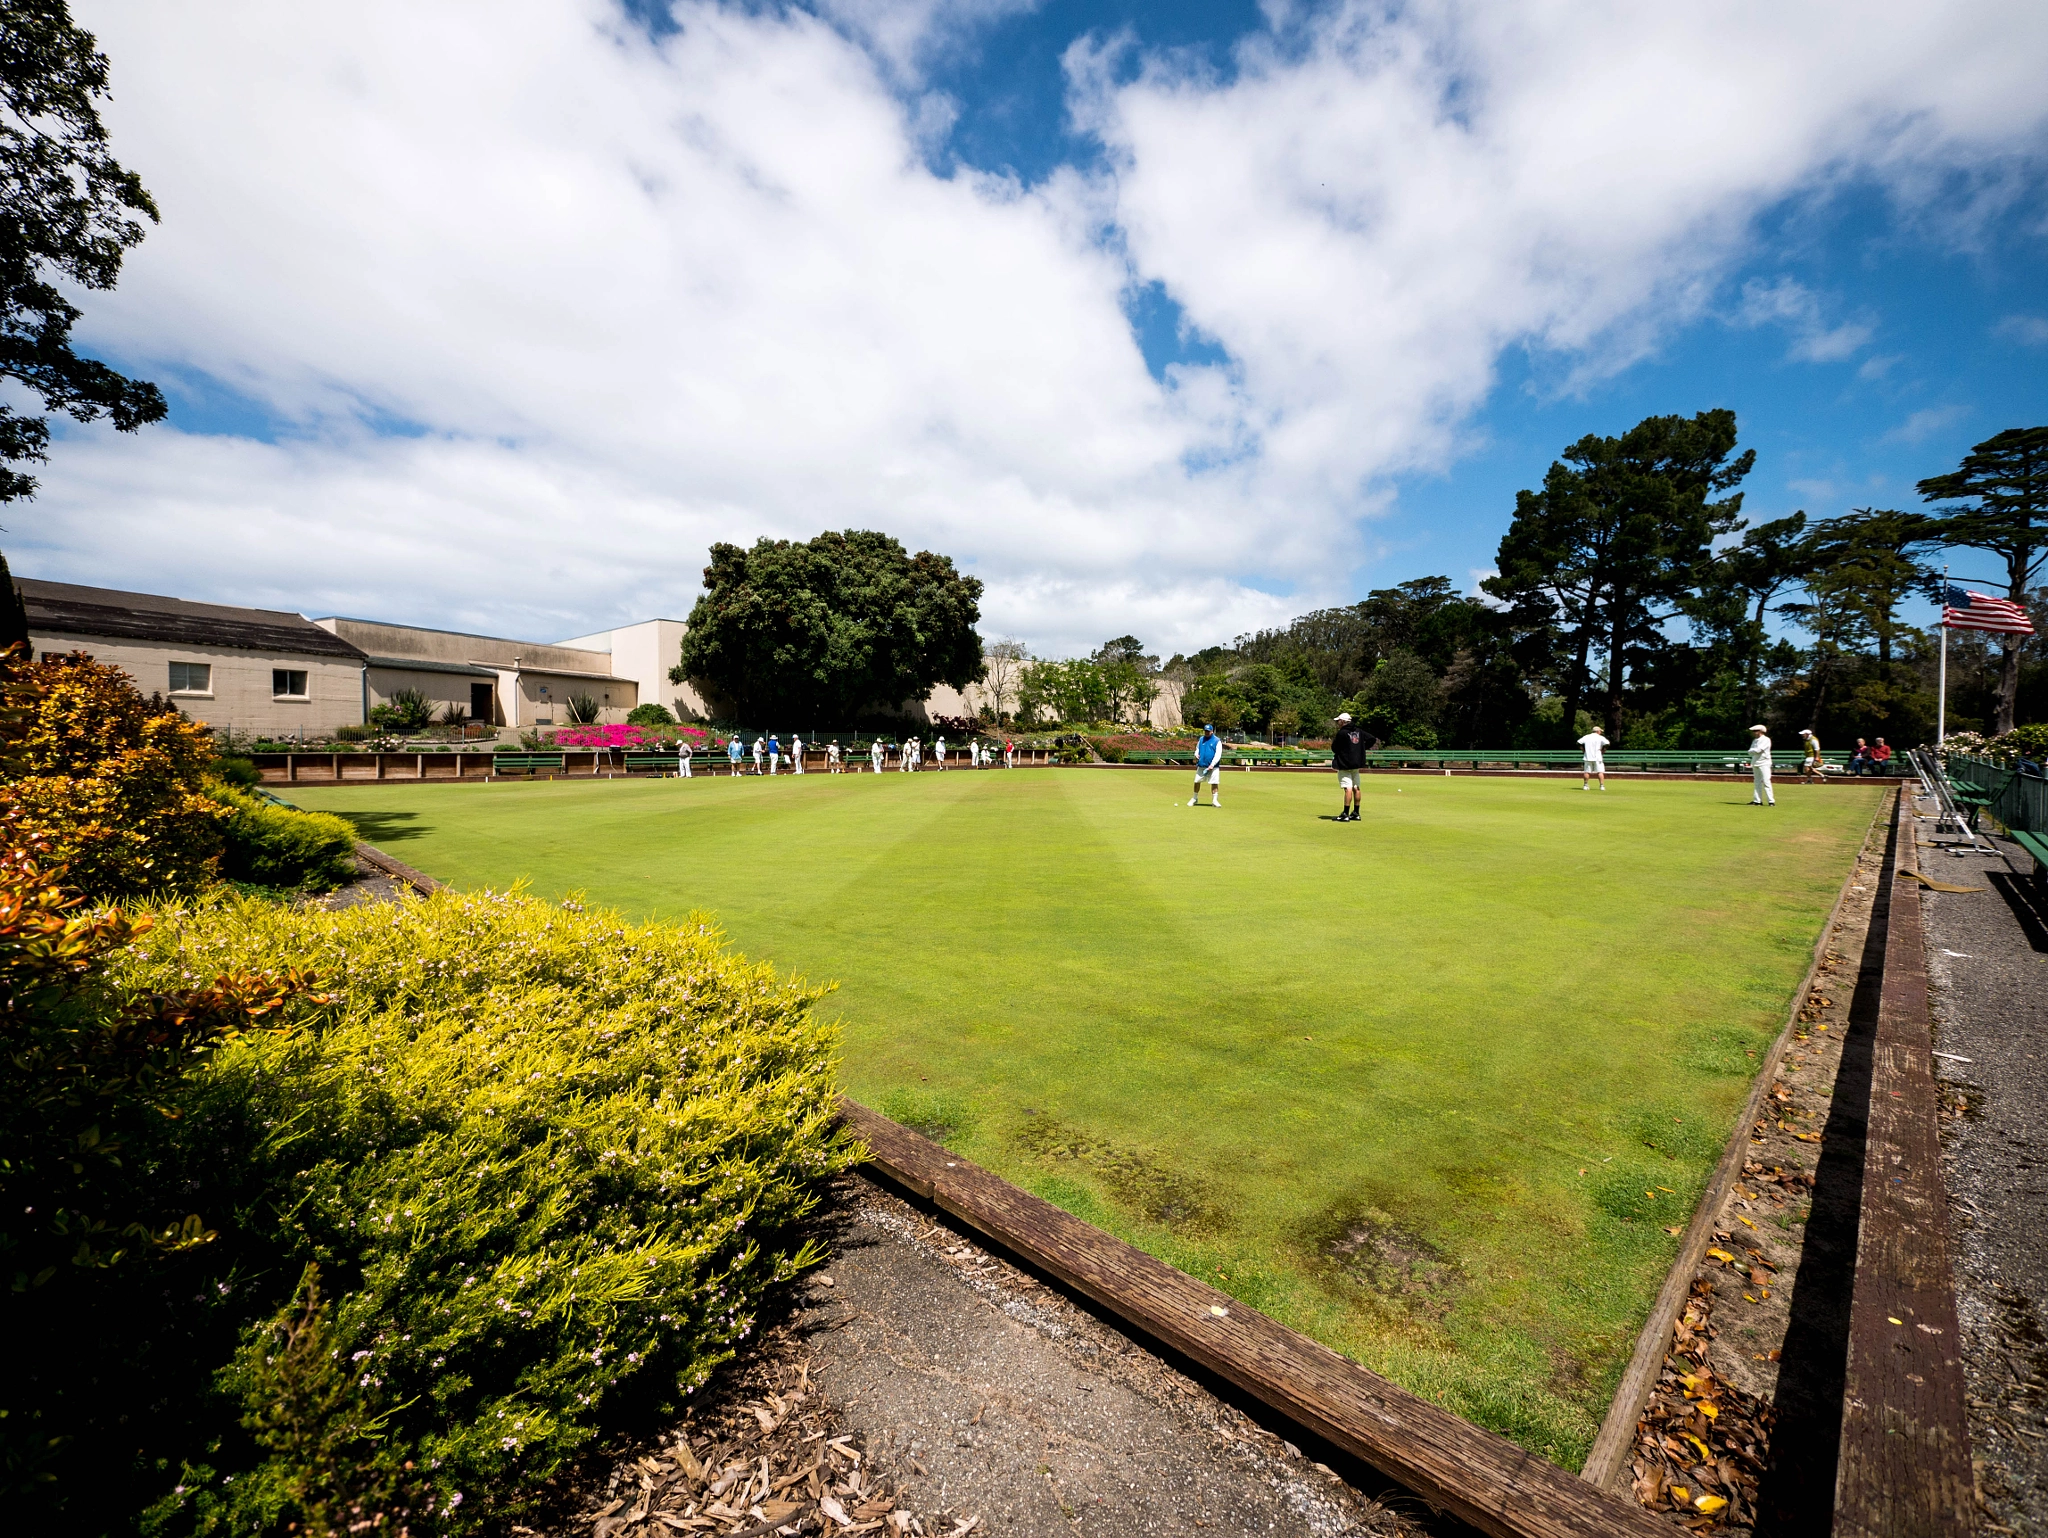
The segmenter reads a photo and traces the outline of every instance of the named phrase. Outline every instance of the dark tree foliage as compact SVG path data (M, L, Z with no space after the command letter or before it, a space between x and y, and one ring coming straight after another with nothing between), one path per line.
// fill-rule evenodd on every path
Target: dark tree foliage
M1935 539L1942 545L1982 549L2005 561L2009 597L2021 602L2048 560L2048 426L2010 429L1976 445L1955 471L1918 482L1917 489L1925 500L1946 505L1934 528ZM1994 713L1994 734L2010 731L2014 725L2020 674L2020 637L2007 638Z
M808 542L762 539L752 548L715 543L672 680L699 682L733 704L742 721L802 728L850 723L866 711L889 710L924 697L938 683L961 689L983 676L982 646L977 632L982 582L958 574L949 558L924 551L911 556L896 539L881 533L851 530L820 535Z
M1569 726L1596 684L1590 663L1596 654L1605 660L1606 734L1620 740L1628 680L1668 643L1663 627L1709 573L1714 539L1739 527L1741 494L1733 490L1754 465L1754 450L1735 455L1737 428L1732 410L1646 418L1619 438L1588 434L1552 465L1540 492L1523 491L1498 556L1499 573L1484 584L1520 621L1553 627L1563 650L1563 721Z
M127 432L165 416L165 401L155 387L74 352L70 332L82 313L60 293L59 282L96 292L114 287L124 255L144 237L143 217L155 223L158 211L138 178L115 161L96 106L107 93L108 64L91 35L74 25L63 0L0 0L0 275L0 374L37 394L45 413L60 411L83 423L105 418ZM37 482L17 467L46 459L48 419L0 406L0 502L32 496Z
M17 643L26 645L29 640L25 607L19 593L14 584L4 554L0 554L0 652Z

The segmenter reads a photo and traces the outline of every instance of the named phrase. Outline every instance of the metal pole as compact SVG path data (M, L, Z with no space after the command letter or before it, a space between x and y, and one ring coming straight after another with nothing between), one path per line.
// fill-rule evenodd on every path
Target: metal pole
M1941 644L1938 679L1937 739L1936 746L1938 752L1945 741L1945 716L1947 627L1945 621L1946 600L1948 581L1948 566L1943 567L1944 583L1940 604L1941 611Z

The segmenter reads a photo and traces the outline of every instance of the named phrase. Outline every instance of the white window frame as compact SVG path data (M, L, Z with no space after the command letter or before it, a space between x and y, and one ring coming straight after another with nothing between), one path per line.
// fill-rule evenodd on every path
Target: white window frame
M273 700L289 702L304 701L311 699L309 693L311 669L275 667L271 670L273 674ZM276 686L280 674L285 675L287 683L291 674L298 674L302 685L298 692L279 692Z
M186 698L214 698L212 686L212 664L208 662L191 662L180 660L172 660L167 668L167 675L172 668L200 668L205 670L206 685L202 688L177 687L174 682L167 692L171 697Z

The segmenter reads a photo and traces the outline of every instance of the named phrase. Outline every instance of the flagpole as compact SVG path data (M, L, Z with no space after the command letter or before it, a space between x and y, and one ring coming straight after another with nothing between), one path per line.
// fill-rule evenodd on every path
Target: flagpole
M1948 580L1948 568L1945 563L1943 570L1944 583L1941 606L1941 640L1939 670L1936 751L1940 751L1945 740L1945 707L1946 685L1947 631L1946 619Z

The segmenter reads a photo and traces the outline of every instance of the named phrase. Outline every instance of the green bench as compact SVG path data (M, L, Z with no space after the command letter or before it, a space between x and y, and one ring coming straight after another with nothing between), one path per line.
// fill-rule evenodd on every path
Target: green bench
M1987 787L1966 781L1950 780L1951 798L1958 810L1967 812L1971 832L1976 832L1980 813L1998 800L2016 776L2017 770L2005 772L1995 786Z
M2048 881L2048 833L2019 830L2009 830L2010 836L2034 859L2036 867L2035 874L2037 880Z
M497 753L492 756L492 773L496 775L514 772L523 772L532 775L542 770L562 771L565 764L565 754L559 753Z
M649 771L672 774L679 772L679 755L671 752L629 752L623 756L623 767L629 774L636 771Z

